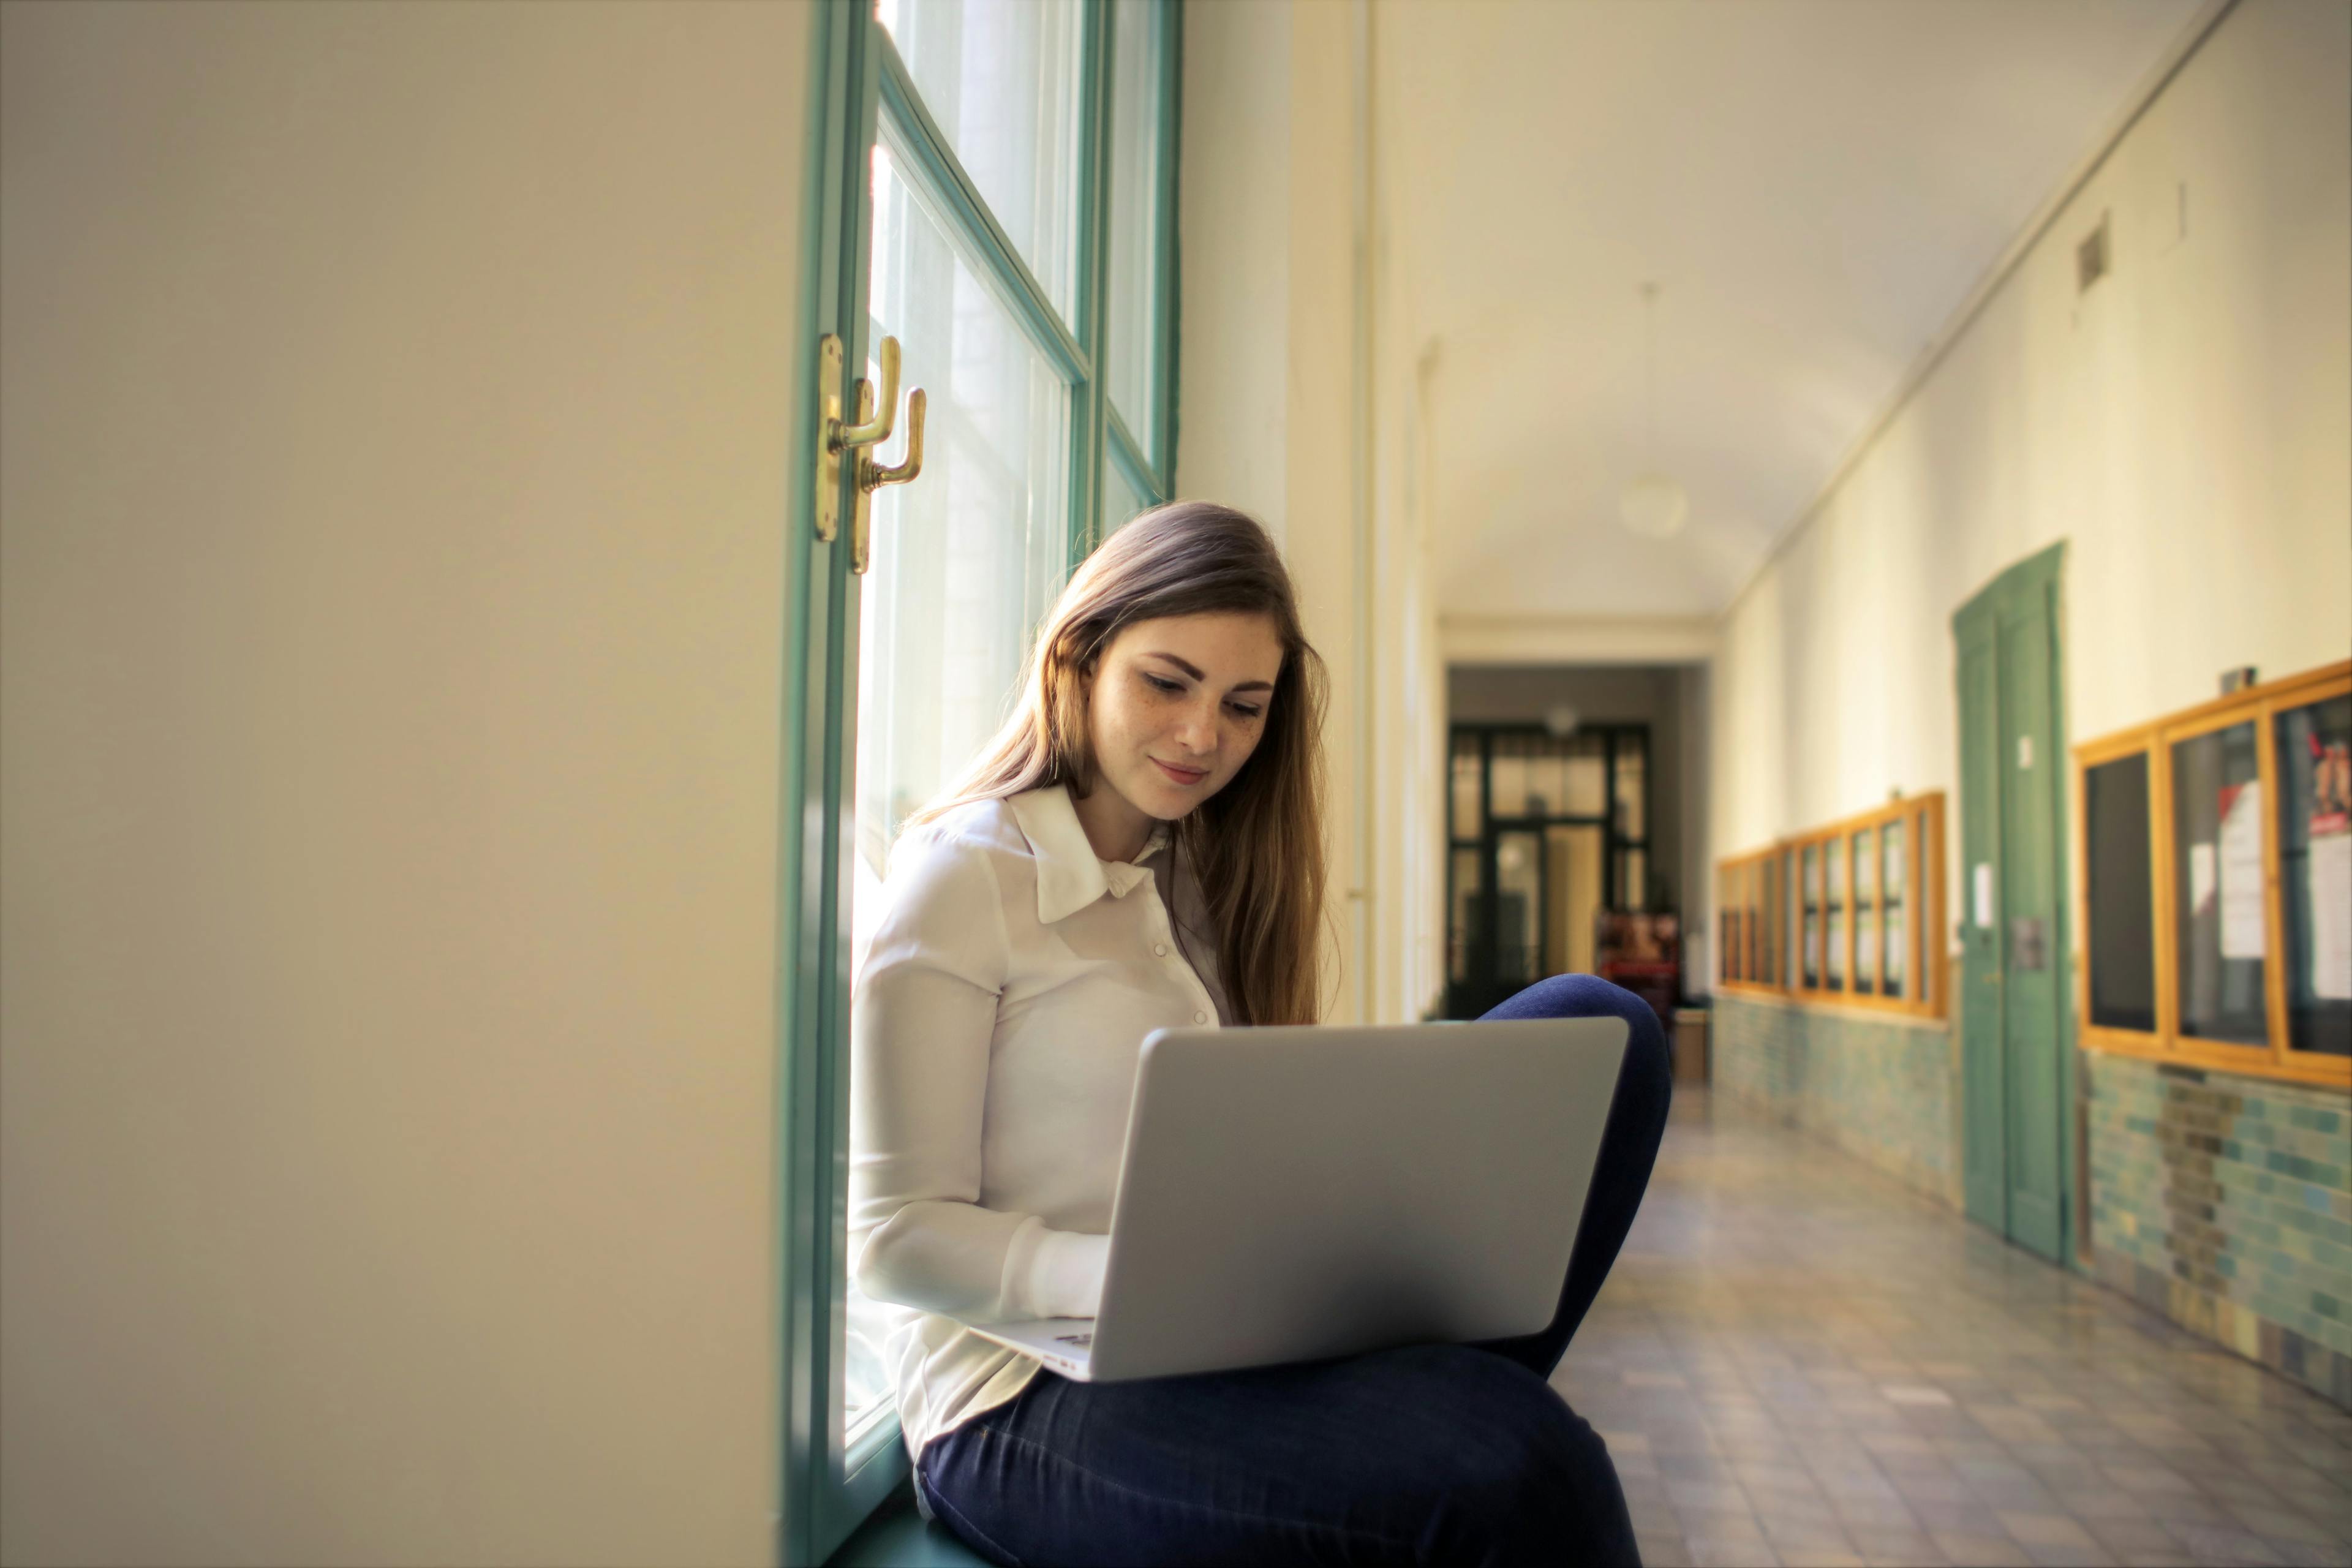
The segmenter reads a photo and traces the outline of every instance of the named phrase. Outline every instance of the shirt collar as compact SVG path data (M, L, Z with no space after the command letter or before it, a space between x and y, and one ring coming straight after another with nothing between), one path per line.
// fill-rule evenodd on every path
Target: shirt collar
M1122 898L1151 875L1143 863L1170 842L1167 825L1159 823L1133 862L1106 862L1095 855L1066 786L1055 784L1010 796L1008 804L1031 848L1036 866L1038 919L1048 926L1094 903L1107 893Z

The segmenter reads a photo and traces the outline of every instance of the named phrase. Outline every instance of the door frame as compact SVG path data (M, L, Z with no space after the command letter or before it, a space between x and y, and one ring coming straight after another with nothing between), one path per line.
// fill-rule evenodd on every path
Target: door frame
M1989 641L1995 662L1992 687L1995 737L2008 732L2002 718L2000 623L2003 613L2029 598L2043 596L2050 617L2049 733L2035 739L2047 754L2036 771L2051 797L2053 900L2049 950L2054 995L2053 1034L2058 1070L2058 1236L2061 1265L2080 1271L2088 1268L2084 1234L2086 1180L2081 1167L2086 1132L2081 1064L2075 1036L2070 795L2066 787L2065 624L2064 571L2066 542L2063 540L2007 567L1963 603L1951 616L1960 810L1954 838L1959 872L1957 915L1964 934L1973 927L1973 874L1968 845L1969 795L1972 778L1968 747L1963 650L1978 636ZM1982 1173L1970 1167L1969 1073L1968 1000L1987 978L1965 946L1951 1017L1961 1056L1963 1191L1969 1192ZM2001 1235L2009 1238L2010 1145L2016 1130L2011 1123L2007 1008L1997 1012L1997 1073L2001 1125ZM2007 967L2009 878L1995 876L1993 979L2004 975ZM1996 784L1984 808L1990 812L1995 865L2005 844L2001 791ZM1991 761L1996 782L2004 761L1998 750ZM1992 1224L1971 1205L1970 1217Z

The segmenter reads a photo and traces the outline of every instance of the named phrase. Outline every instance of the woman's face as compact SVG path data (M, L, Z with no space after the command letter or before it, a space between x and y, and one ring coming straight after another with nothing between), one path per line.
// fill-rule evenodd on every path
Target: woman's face
M1218 613L1152 619L1130 624L1111 640L1092 679L1088 732L1101 781L1149 817L1165 821L1180 819L1229 784L1263 738L1284 654L1272 618L1260 614Z

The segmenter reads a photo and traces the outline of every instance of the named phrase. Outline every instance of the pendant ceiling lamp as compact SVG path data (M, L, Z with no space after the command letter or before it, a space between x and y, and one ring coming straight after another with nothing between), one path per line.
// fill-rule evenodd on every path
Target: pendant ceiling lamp
M1688 514L1688 497L1681 483L1657 470L1655 301L1659 286L1651 281L1643 285L1645 310L1649 470L1627 484L1620 494L1621 514L1626 528L1640 535L1662 539L1673 536L1682 529Z

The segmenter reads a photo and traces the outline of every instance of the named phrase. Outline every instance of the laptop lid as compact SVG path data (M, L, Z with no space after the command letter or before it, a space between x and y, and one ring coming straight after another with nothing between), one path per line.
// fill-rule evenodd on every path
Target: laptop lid
M1475 1341L1537 1331L1549 1322L1558 1302L1623 1055L1627 1026L1613 1017L1364 1028L1320 1026L1157 1031L1144 1041L1088 1373L1097 1382L1312 1360L1407 1342Z

